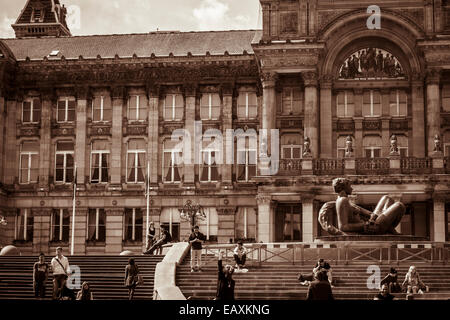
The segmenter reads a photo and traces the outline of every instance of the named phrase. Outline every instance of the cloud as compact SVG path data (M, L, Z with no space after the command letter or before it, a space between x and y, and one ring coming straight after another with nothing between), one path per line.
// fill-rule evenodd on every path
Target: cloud
M3 17L0 21L0 38L13 38L15 35L14 31L11 26L15 21L15 19L13 18L8 18L7 16L3 16Z
M193 16L196 20L196 23L199 30L214 30L247 29L249 25L251 19L247 16L238 15L234 17L230 16L230 9L228 5L224 3L219 0L202 0L199 7L192 10Z

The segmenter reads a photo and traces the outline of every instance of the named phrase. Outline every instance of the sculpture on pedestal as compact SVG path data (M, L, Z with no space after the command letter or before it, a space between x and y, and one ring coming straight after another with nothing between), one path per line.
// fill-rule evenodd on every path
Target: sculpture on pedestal
M442 152L441 142L440 137L437 133L434 137L434 148L433 152Z
M395 134L393 134L390 139L390 155L399 155L399 152L397 138Z
M393 199L386 195L381 198L373 213L350 202L348 196L352 194L352 189L350 180L343 178L338 178L333 180L333 187L338 196L336 201L325 203L319 213L319 221L323 229L332 235L343 235L348 232L353 233L369 235L398 234L395 229L400 222L406 210L405 206L400 202ZM332 224L334 216L337 218L337 227Z
M347 136L346 141L345 157L352 157L353 155L353 143L352 138L351 136Z
M304 141L303 156L304 157L310 157L311 155L310 145L310 141L309 137L305 137Z

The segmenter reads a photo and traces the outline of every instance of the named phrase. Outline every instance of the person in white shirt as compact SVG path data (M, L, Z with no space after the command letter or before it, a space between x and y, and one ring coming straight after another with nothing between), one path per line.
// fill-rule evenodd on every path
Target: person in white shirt
M238 241L238 244L234 250L234 258L236 262L236 268L241 269L241 268L245 268L246 256L247 249L243 246L243 242L242 241Z
M63 248L59 247L55 250L57 255L51 260L51 266L53 274L53 299L55 300L60 298L66 283L66 281L70 272L68 259L62 255L62 249Z

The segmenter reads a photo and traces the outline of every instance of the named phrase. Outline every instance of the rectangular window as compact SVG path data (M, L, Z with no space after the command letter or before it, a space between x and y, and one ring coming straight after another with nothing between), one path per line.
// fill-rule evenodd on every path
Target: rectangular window
M94 122L96 122L111 121L112 117L112 112L110 99L108 97L102 96L95 96L92 102L92 118Z
M207 94L203 94L201 98L200 105L200 114L201 120L215 120L219 119L220 115L220 109L221 103L219 94L215 93L209 93Z
M163 182L181 182L182 176L182 150L177 149L175 142L171 141L172 140L168 140L164 142L163 163Z
M33 241L33 228L34 220L30 209L18 209L15 218L15 240L28 241Z
M54 209L51 218L51 227L50 231L51 231L50 239L53 241L60 241L67 242L69 241L70 223L70 214L68 209Z
M248 207L239 207L239 208L236 214L235 223L235 240L244 239L251 242L256 240L257 229L256 212L254 208Z
M21 184L35 183L38 181L39 161L39 144L35 141L27 141L22 143L21 147L20 156L20 165L19 180Z
M275 240L280 242L285 241L302 241L302 206L300 205L280 204L277 208L275 214Z
M408 157L408 147L398 147L400 155L400 157L404 158L407 157Z
M365 150L365 157L368 158L380 158L381 156L381 148L375 147L367 147L363 150Z
M55 159L55 182L64 183L72 183L74 180L74 144L71 142L65 142L59 141L61 142L57 142L56 148Z
M300 114L302 111L302 94L300 88L284 88L283 90L282 113L285 115L289 115Z
M216 162L217 151L215 150L203 150L201 151L202 161L203 159L202 164L200 170L200 181L205 182L217 182L219 178L218 166Z
M391 91L390 98L390 115L393 116L406 116L407 114L407 95L405 91L401 90L394 90L396 91Z
M137 241L141 242L143 239L143 216L141 208L125 208L124 219L123 240L128 241Z
M246 142L245 146L238 146L237 151L237 180L240 181L246 182L250 181L256 174L256 156L257 152L256 148L249 146L249 139L246 138Z
M257 97L255 92L240 92L239 95L238 100L237 111L237 115L239 119L253 119L257 117Z
M22 105L23 106L22 111L22 123L39 123L41 115L41 103L39 98L29 98L24 101Z
M183 118L184 109L183 104L183 96L180 94L167 94L164 100L164 120L169 121L178 120L182 120Z
M346 148L342 148L338 147L337 150L337 158L341 159L345 157L345 152Z
M446 157L450 157L450 143L446 143L445 145L444 143L444 156Z
M58 99L57 110L57 122L71 122L75 121L75 117L76 103L75 99L71 97L62 97Z
M133 95L129 97L128 108L128 120L133 121L144 121L147 119L147 115L146 98L144 95Z
M444 112L450 112L450 84L444 84L442 87L442 107ZM449 15L450 18L450 13ZM450 12L450 10L448 11Z
M298 145L283 145L282 148L282 159L301 159L302 157L302 146Z
M337 117L353 117L354 115L354 96L352 91L342 91L344 92L339 92L336 98L337 100Z
M127 183L143 183L145 178L146 163L146 159L145 140L133 139L128 142L127 161Z
M363 98L363 116L368 117L376 117L381 116L381 96L379 91L374 90L370 90L368 91L364 91Z
M104 209L97 208L95 209L89 209L88 219L87 241L97 241L104 242L106 239L106 214Z
M109 180L109 153L110 153L107 141L96 141L92 144L91 157L91 183L107 183Z

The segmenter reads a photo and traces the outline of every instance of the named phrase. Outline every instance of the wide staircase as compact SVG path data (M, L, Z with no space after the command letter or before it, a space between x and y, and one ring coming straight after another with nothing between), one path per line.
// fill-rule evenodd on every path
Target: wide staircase
M301 265L284 262L271 263L266 262L259 266L248 266L248 273L236 273L232 276L236 281L235 298L241 300L302 300L306 298L308 288L301 285L297 279L299 273L311 274L313 265ZM335 299L344 300L365 300L372 299L379 291L367 289L367 280L372 273L368 273L367 269L371 262L365 263L358 262L346 265L332 265L335 284L333 291ZM195 300L209 300L215 297L217 285L217 263L209 263L202 268L202 272L190 273L190 257L187 256L182 265L178 266L176 283L186 297ZM415 263L423 282L430 287L430 291L422 295L415 295L413 299L445 300L450 299L450 265L423 263ZM405 264L397 266L399 283L402 283L409 266ZM389 271L390 265L381 265L381 280ZM406 293L395 294L398 299L406 299ZM229 258L223 263L230 263L233 261Z
M81 273L81 284L85 281L89 282L93 291L94 299L99 300L105 300L128 299L128 291L124 284L124 273L129 257L125 256L68 256L69 262L71 266L79 266ZM38 257L22 256L0 256L0 299L34 299L33 284L32 285L33 266ZM134 298L137 299L152 299L153 293L154 272L157 263L161 261L163 256L140 256L134 257L141 273L144 277L144 284L137 287ZM52 293L52 274L50 271L46 289L46 297L50 300ZM45 261L50 264L51 260L49 256Z

